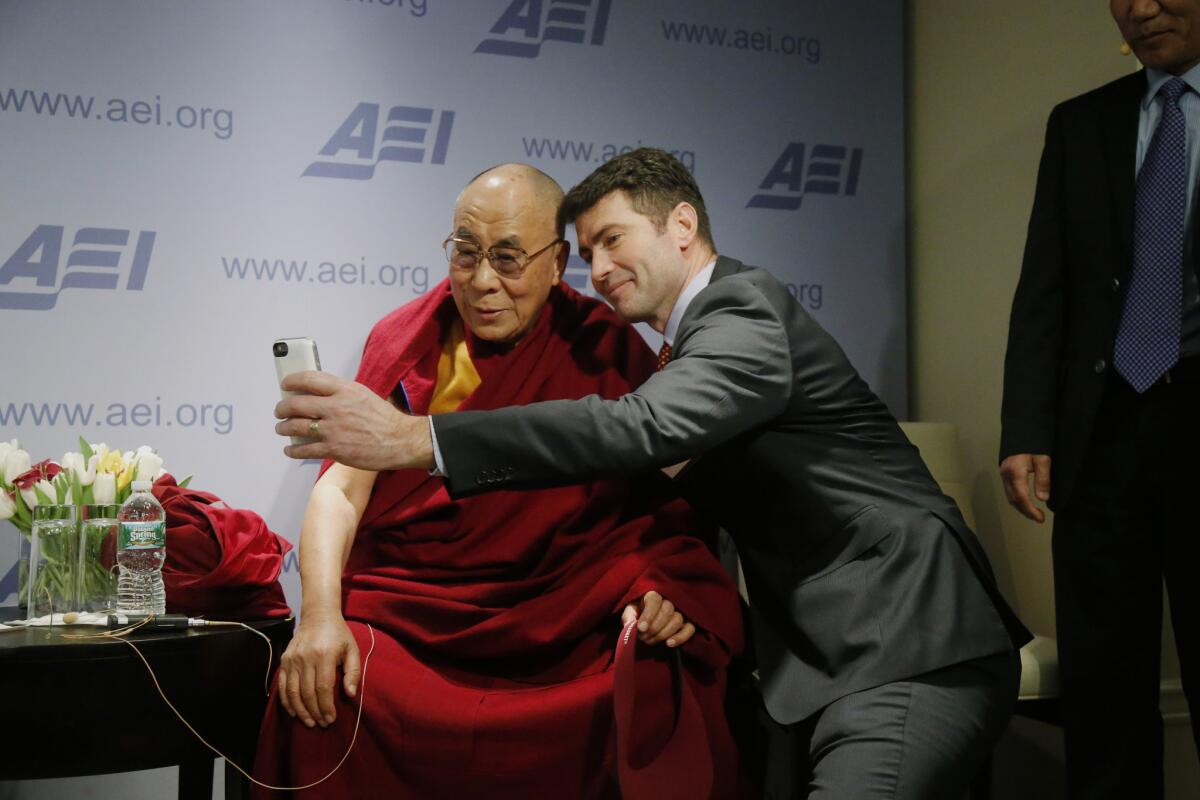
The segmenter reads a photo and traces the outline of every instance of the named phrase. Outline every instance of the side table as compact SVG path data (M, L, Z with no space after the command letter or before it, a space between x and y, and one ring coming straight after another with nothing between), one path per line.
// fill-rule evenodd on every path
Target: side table
M10 780L67 777L180 766L178 796L182 800L211 800L214 757L175 716L156 691L147 668L128 645L104 639L70 639L62 634L100 631L94 626L0 632L0 686L5 687L6 717L11 732L0 756L0 779ZM269 651L263 639L237 626L172 631L136 632L129 637L149 661L166 695L201 735L244 768L250 768L267 697L264 693ZM271 638L274 649L273 669L292 635L294 620L290 618L247 623ZM226 764L225 787L227 800L239 800L247 795L248 781Z

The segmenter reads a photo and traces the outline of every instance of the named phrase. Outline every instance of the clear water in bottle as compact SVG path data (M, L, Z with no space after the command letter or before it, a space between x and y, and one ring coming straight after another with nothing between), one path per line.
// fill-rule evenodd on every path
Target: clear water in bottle
M144 614L165 614L165 593L161 570L166 557L165 526L165 511L150 491L150 481L135 481L132 485L133 492L121 507L118 514L119 532L117 560L119 566L117 611Z

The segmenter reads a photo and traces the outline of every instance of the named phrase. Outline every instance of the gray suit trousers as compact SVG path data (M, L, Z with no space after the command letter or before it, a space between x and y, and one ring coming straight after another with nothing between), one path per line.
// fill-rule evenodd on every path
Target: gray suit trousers
M777 771L768 780L765 796L771 800L934 800L938 798L960 800L1006 726L1016 701L1020 678L1019 654L1008 652L961 663L906 680L846 695L790 729L796 770L789 776Z

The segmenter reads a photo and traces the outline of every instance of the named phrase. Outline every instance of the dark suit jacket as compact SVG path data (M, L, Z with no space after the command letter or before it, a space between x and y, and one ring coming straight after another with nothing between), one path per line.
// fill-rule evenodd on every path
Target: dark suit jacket
M1057 105L1048 122L1020 278L1013 301L1005 366L1000 459L1019 453L1052 455L1051 508L1062 509L1076 485L1109 373L1132 260L1136 150L1140 103L1147 86L1144 70Z
M485 412L471 412L433 417L451 494L529 487L649 470L700 455L678 478L684 496L730 531L741 554L756 623L754 635L767 710L782 724L801 720L843 695L971 659L1010 650L1029 636L996 590L987 559L953 502L939 491L916 451L831 338L768 272L720 257L709 286L697 295L680 322L673 361L633 393L611 402L594 397Z

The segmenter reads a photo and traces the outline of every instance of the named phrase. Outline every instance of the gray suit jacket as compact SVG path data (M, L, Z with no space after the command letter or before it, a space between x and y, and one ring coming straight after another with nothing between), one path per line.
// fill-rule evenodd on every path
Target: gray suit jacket
M998 592L986 557L952 500L940 492L915 449L833 340L768 272L721 257L709 286L696 296L680 323L671 363L630 395L609 402L596 397L434 417L434 426L453 495L466 495L498 488L530 488L648 470L695 458L677 479L684 497L731 532L742 558L754 617L754 638L767 709L781 723L797 722L846 694L1017 647L1030 637Z

